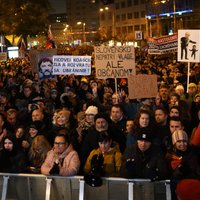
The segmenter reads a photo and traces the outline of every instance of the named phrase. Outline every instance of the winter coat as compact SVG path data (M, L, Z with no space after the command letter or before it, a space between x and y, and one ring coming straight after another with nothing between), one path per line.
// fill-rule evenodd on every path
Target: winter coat
M48 152L45 160L41 167L41 173L45 175L50 175L50 171L53 167L56 160L58 159L60 162L59 171L59 175L64 176L72 176L77 174L79 170L80 164L80 162L78 154L73 148L72 145L69 145L65 151L61 154L59 155L55 154L54 150L53 149Z
M170 166L171 166L172 174L172 178L175 179L199 179L200 181L200 158L199 149L193 146L188 146L187 150L185 151L184 152L176 149L174 149L167 153L166 157Z
M168 178L168 168L160 149L160 148L151 144L150 148L144 152L140 151L136 142L136 144L131 147L126 149L123 155L122 162L121 173L122 177L135 179L134 178L148 179L155 180L164 179Z
M0 172L7 173L25 173L26 171L27 163L27 159L24 152L16 149L16 150L9 151L5 149L2 149L0 152Z
M119 149L119 147L117 143L114 147L111 147L109 151L104 153L103 155L104 159L103 168L104 176L119 176L119 172L121 165L121 159L122 155ZM86 173L91 171L91 161L94 155L97 155L102 154L102 153L99 147L98 149L94 149L90 154L87 159L84 170Z

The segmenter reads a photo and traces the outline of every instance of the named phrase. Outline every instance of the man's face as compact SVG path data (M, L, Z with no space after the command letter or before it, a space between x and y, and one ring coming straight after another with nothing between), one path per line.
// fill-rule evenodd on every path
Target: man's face
M155 113L155 119L156 123L160 124L161 125L165 123L167 119L167 115L161 110L156 110Z
M23 92L25 97L29 97L31 95L32 91L31 89L27 87L28 88L24 88Z
M11 113L13 114L9 114L7 117L7 121L12 125L14 125L16 122L16 113Z
M35 110L32 112L32 121L42 121L44 117L44 116L43 112L39 109Z
M112 121L116 122L120 120L122 118L123 114L123 113L120 108L114 107L112 107L111 111L111 115Z
M151 142L144 140L137 140L137 144L139 149L140 149L140 151L144 152L150 148L151 144Z
M159 92L162 99L163 100L167 100L168 94L168 89L166 88L160 88Z
M126 123L126 129L128 133L129 133L133 131L134 121L132 120L128 120Z
M178 121L170 120L170 126L169 124L171 134L173 134L175 130L183 130L183 127L180 121Z
M108 125L107 121L103 118L98 118L97 120L96 118L95 126L96 130L100 132L102 131L106 131L108 129Z
M99 147L102 153L108 152L110 148L112 141L111 140L109 141L105 141L97 143L99 144Z
M68 142L67 144L64 138L65 137L57 136L54 141L54 152L57 154L61 154L65 151L68 146Z
M53 69L52 64L50 61L45 61L47 62L42 62L40 66L41 70L43 74L43 75L48 76L52 74L52 67Z

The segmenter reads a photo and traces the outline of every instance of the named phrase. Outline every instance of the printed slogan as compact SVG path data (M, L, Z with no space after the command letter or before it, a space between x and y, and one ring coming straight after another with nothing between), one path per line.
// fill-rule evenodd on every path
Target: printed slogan
M81 75L90 75L91 73L91 56L53 56L53 74L56 75L68 74Z
M100 47L95 47L95 59L96 77L100 79L109 78L126 78L132 75L135 75L135 60L134 47L132 46L122 46L118 47L116 46L112 47L104 46L98 46Z

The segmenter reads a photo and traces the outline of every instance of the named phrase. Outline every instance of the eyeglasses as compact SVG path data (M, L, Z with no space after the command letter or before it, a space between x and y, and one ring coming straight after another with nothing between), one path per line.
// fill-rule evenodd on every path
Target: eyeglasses
M54 145L63 145L67 143L64 142L54 142Z

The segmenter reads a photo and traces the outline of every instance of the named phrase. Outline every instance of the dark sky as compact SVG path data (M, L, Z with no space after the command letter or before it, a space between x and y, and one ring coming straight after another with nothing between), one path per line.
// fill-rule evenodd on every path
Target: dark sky
M53 9L55 9L50 13L65 13L66 11L66 4L67 0L49 0L49 1L51 4Z

